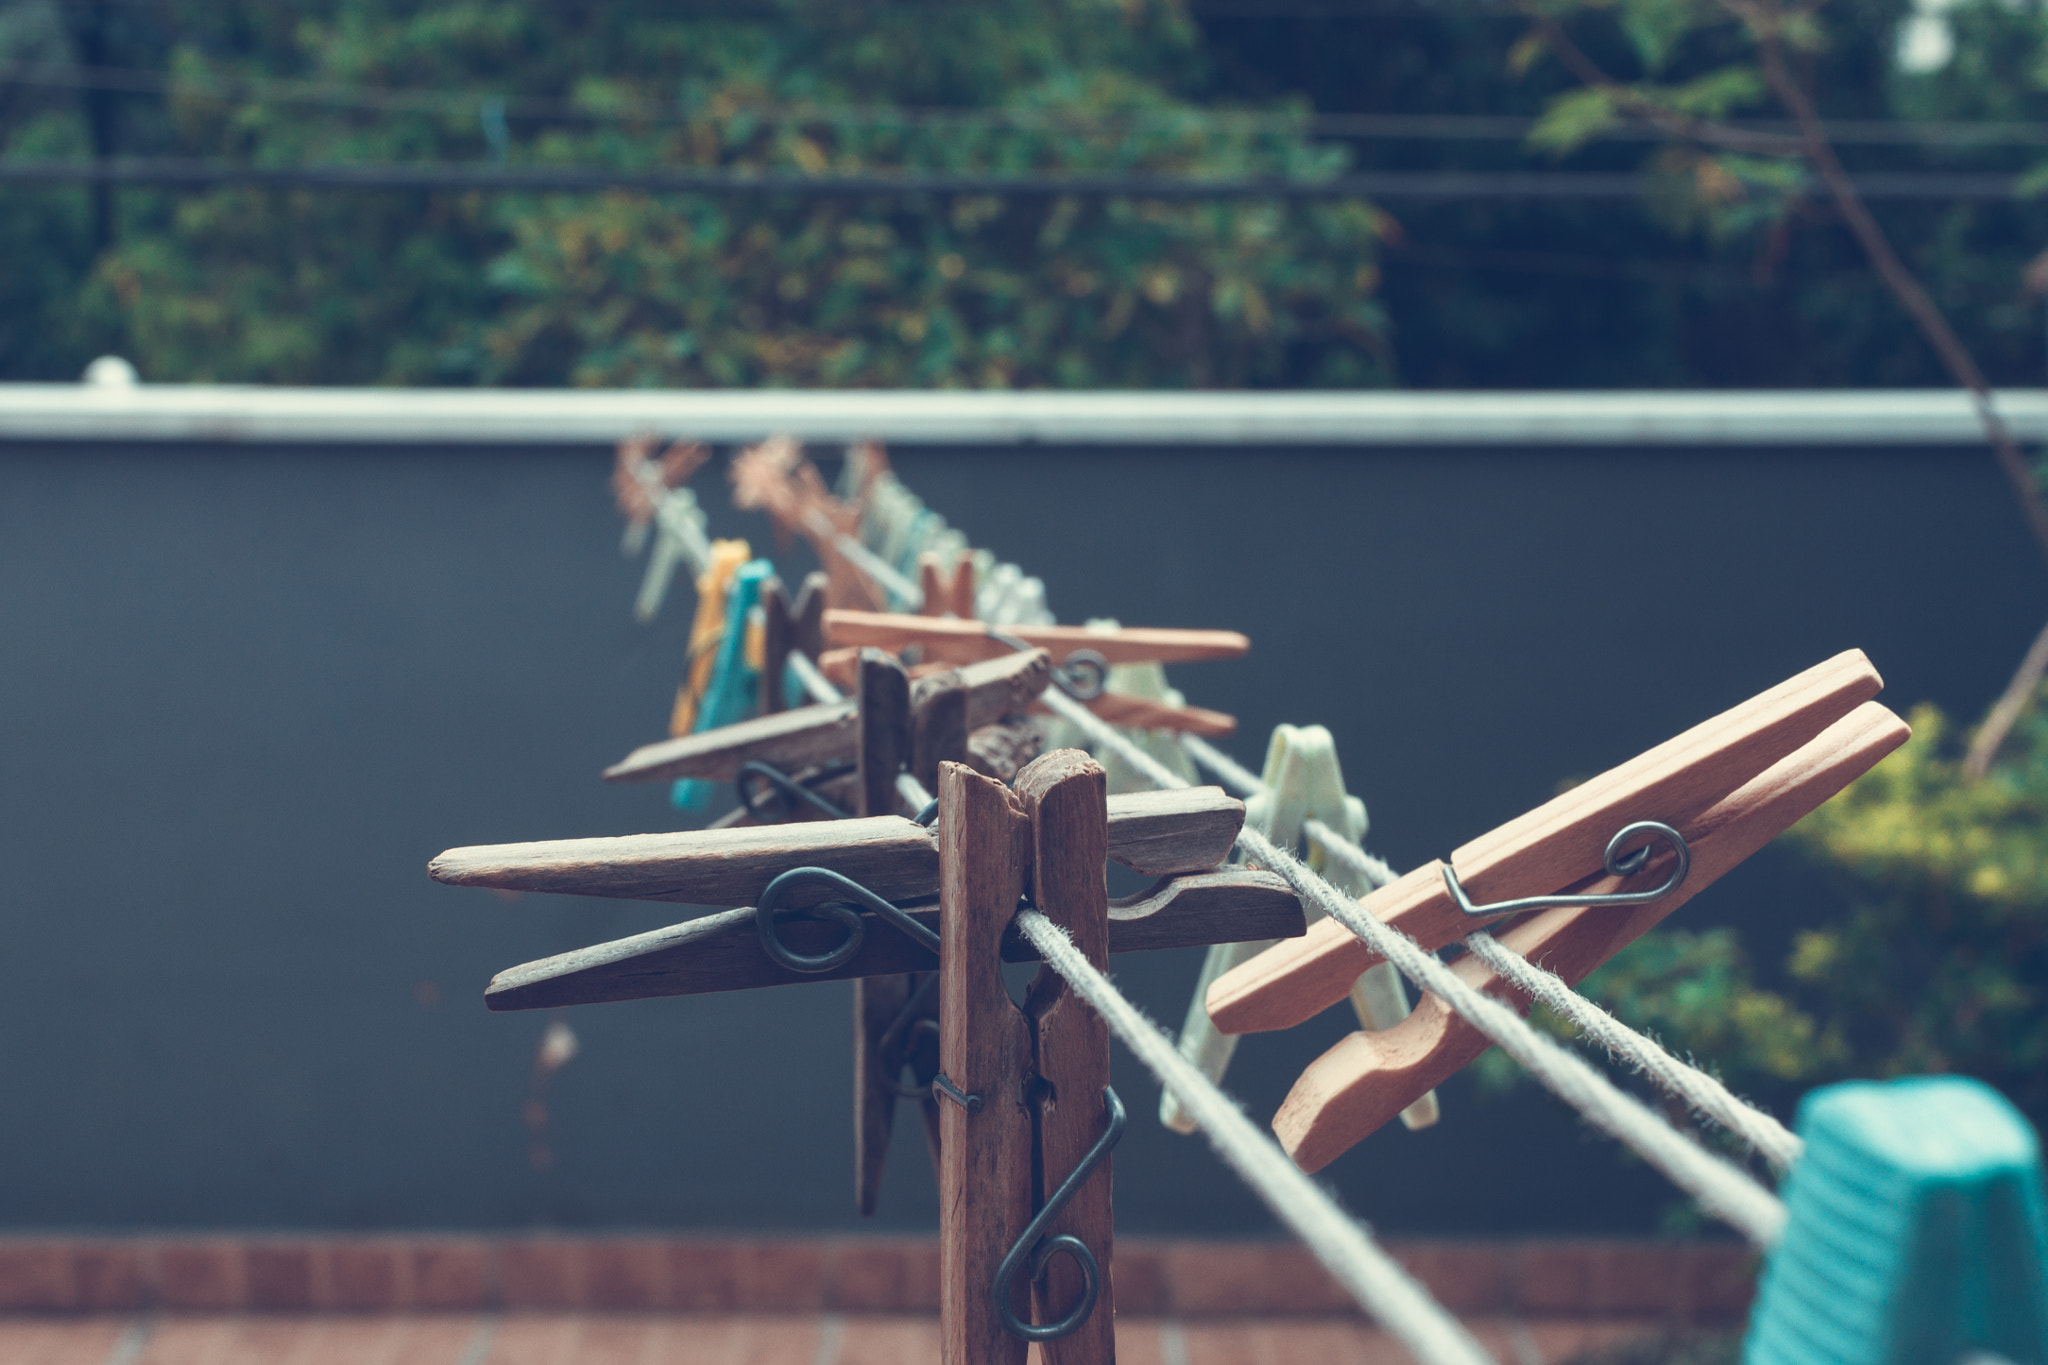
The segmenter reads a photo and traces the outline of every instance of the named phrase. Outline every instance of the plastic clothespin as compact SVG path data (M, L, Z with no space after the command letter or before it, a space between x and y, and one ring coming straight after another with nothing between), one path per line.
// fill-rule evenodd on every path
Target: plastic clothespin
M1765 1267L1745 1346L1744 1365L1947 1365L1985 1355L2017 1363L2048 1361L2048 1219L2038 1138L2024 1116L1998 1092L1972 1078L1930 1077L1833 1085L1811 1093L1800 1107L1798 1129L1807 1146L1786 1184L1787 1226Z
M709 667L700 673L704 681L681 728L672 725L672 733L691 733L722 727L746 718L758 700L758 662L748 663L748 620L759 599L761 585L775 575L771 562L753 558L735 566L723 593L720 629L714 644L706 633L704 655L698 655L699 637L692 635L692 682L697 679L704 656L709 655ZM671 804L680 809L700 810L709 802L716 785L682 778L671 789ZM744 542L719 542L719 550L733 545L742 556L748 550ZM703 606L712 600L708 593L700 598L699 626L703 625ZM678 721L683 719L679 697Z
M1354 843L1363 841L1369 822L1362 800L1347 794L1330 732L1323 726L1298 727L1282 724L1272 732L1261 780L1265 789L1246 800L1246 822L1283 848L1294 848L1303 837L1304 822L1317 818ZM1221 1033L1210 1020L1206 1004L1209 986L1217 977L1266 950L1268 942L1217 944L1209 949L1180 1036L1180 1050L1212 1079L1220 1082L1235 1048L1237 1035ZM1366 969L1352 984L1348 996L1362 1027L1372 1032L1391 1028L1409 1016L1410 1004L1400 977L1391 965L1382 961ZM1359 895L1373 888L1354 885L1348 870L1327 867L1325 850L1312 840L1308 864L1348 894ZM1410 1129L1429 1127L1440 1117L1433 1089L1402 1110L1402 1121ZM1176 1132L1193 1132L1194 1125L1170 1093L1162 1095L1161 1121Z

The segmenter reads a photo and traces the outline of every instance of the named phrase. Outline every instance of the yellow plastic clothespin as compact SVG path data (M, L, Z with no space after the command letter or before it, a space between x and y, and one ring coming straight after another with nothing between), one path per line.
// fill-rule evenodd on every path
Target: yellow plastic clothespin
M690 636L685 675L677 690L668 732L673 736L687 735L693 731L698 708L711 679L726 627L726 604L728 591L738 569L752 558L751 548L745 540L719 540L712 543L709 564L697 580L698 601Z
M1323 726L1298 727L1281 724L1272 733L1261 779L1264 789L1246 800L1246 822L1283 848L1293 848L1303 838L1305 821L1318 819L1355 844L1363 840L1369 821L1362 800L1347 794L1330 732ZM1180 1052L1212 1079L1220 1082L1235 1048L1236 1035L1219 1032L1209 1018L1205 1001L1211 981L1266 949L1267 943L1214 944L1209 950L1180 1035ZM1373 1032L1393 1027L1407 1017L1411 1009L1402 980L1389 963L1378 962L1355 980L1348 996L1362 1027ZM1330 865L1325 848L1311 838L1308 865L1346 893L1360 896L1374 888L1352 884L1354 877L1345 865ZM1439 1103L1433 1090L1402 1111L1402 1122L1412 1130L1430 1126L1439 1119ZM1162 1096L1161 1122L1177 1132L1193 1132L1194 1125L1170 1092Z

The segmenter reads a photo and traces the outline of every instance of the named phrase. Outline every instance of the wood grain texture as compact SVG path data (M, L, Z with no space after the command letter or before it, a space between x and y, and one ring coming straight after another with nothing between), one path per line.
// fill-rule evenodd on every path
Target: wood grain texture
M1244 821L1244 806L1215 786L1114 794L1109 799L1109 858L1145 875L1171 875L1218 866L1228 857Z
M907 973L855 978L853 985L855 1205L863 1217L873 1215L892 1134L897 1099L879 1058L881 1038L912 995L915 978ZM904 766L909 752L909 680L897 659L880 650L863 649L858 665L857 816L894 814L901 803L894 780Z
M761 948L752 908L739 908L509 968L493 978L484 998L493 1011L530 1009L852 979L932 969L933 956L870 914L862 949L847 963L825 974L802 974L777 965ZM1170 878L1140 894L1109 904L1109 952L1121 953L1300 935L1305 927L1303 909L1285 882L1271 873L1234 869ZM798 919L781 925L782 936L799 952L820 953L839 943L842 930ZM1023 937L1012 934L1002 942L1005 962L1034 962L1038 955ZM905 908L921 922L937 925L938 908L929 900L909 903Z
M797 866L823 866L861 882L888 900L909 899L934 894L938 882L937 855L930 832L906 818L893 816L470 847L447 850L428 865L434 879L457 885L718 905L751 905L771 879ZM828 889L805 887L788 904L813 903L831 897Z
M856 699L858 709L856 759L860 800L856 813L862 816L898 814L901 802L896 793L896 776L909 762L911 743L910 682L899 661L881 650L864 649L859 660Z
M689 777L710 780L731 780L745 761L765 761L785 771L854 759L857 751L856 704L851 698L837 703L817 703L643 746L603 773L606 781L647 781ZM1019 712L1042 693L1050 677L1050 657L1041 651L1015 652L957 670L966 695L966 723L969 730ZM837 681L850 692L857 690L856 678L843 674Z
M1109 948L1108 901L1104 871L1106 856L1106 777L1099 763L1079 749L1061 749L1040 756L1019 773L1014 789L1031 821L1033 902L1047 918L1067 931L1083 955L1097 968L1106 971ZM1100 1017L1069 990L1060 975L1043 967L1027 993L1025 1007L1036 1032L1037 1112L1040 1170L1034 1208L1040 1208L1101 1137L1108 1117L1102 1091L1110 1084L1109 1032ZM1072 1235L1093 1251L1101 1274L1101 1295L1090 1317L1072 1334L1040 1346L1044 1365L1107 1365L1115 1359L1113 1275L1112 1161L1098 1168L1045 1231L1045 1236ZM1080 1301L1085 1282L1070 1256L1054 1256L1043 1281L1032 1286L1034 1321L1058 1321Z
M938 835L942 873L940 897L942 1070L959 1090L983 1097L977 1113L951 1103L942 1103L940 1184L941 1358L945 1365L1024 1365L1027 1345L1004 1330L989 1294L997 1267L1032 1216L1032 1121L1023 1088L1032 1071L1030 1024L1009 997L1001 975L999 949L1016 911L1029 851L1030 825L1011 790L954 762L940 770Z
M743 762L762 761L786 771L850 759L856 750L856 705L850 700L811 704L645 745L603 772L603 779L612 782L667 780L684 777L715 781L734 779Z
M1247 636L1230 631L1134 628L1100 632L1074 626L1015 625L1001 629L1032 646L1046 648L1061 660L1076 649L1094 650L1112 663L1155 661L1164 663L1241 657L1251 647ZM873 645L899 653L912 644L921 645L927 657L962 663L991 658L1010 649L989 635L984 623L904 614L832 610L825 614L824 631L830 646Z
M1662 820L1690 839L1701 813L1873 696L1881 682L1861 651L1848 651L1559 796L1457 850L1452 864L1476 904L1557 892L1600 874L1606 842L1624 825L1642 819ZM1334 920L1313 927L1302 941L1277 946L1217 978L1206 997L1211 1018L1222 1032L1239 1033L1293 1027L1336 1002L1378 957ZM1363 899L1369 911L1433 950L1469 932L1470 925L1445 888L1440 861L1432 861Z
M1902 744L1911 733L1905 723L1878 703L1865 703L1702 815L1694 824L1691 871L1683 886L1662 900L1630 908L1566 907L1537 912L1497 934L1499 941L1573 985ZM1352 1033L1303 1070L1272 1125L1285 1148L1306 1171L1320 1169L1485 1051L1490 1041L1433 995L1425 994L1410 1017L1387 1031ZM1470 984L1527 1012L1530 1001L1469 955L1451 968ZM1602 876L1585 885L1591 893L1613 890L1620 880ZM1656 875L1668 875L1670 857L1654 859Z
M941 763L967 763L968 723L968 690L958 670L951 670L919 679L911 688L909 772L928 791L936 791L937 776Z
M1043 750L1046 735L1039 727L1026 719L1019 718L980 727L969 734L967 761L981 774L1006 782L1013 781L1017 773Z
M894 902L925 897L937 892L936 854L930 832L901 815L468 847L447 850L429 863L429 875L448 884L714 905L750 904L773 877L796 866L817 865L844 873ZM1243 805L1213 787L1118 795L1109 800L1109 857L1146 876L1170 876L1213 868L1226 856L1243 818ZM807 887L787 903L814 903L829 893Z

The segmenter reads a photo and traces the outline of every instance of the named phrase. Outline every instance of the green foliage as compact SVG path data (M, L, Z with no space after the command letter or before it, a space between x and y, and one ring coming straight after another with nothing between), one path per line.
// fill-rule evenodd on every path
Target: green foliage
M120 240L94 263L80 296L149 379L283 382L910 386L1372 384L1387 377L1375 253L1385 220L1365 204L1209 203L880 196L867 200L615 194L333 193L228 188L183 194L123 191ZM646 3L585 7L463 1L424 8L385 3L165 0L179 38L162 60L178 81L153 131L163 153L275 164L505 158L519 163L845 175L910 171L1324 177L1344 169L1343 149L1311 142L1285 103L1261 123L1205 120L1179 87L1204 64L1199 34L1173 5L1102 0L891 6L796 0L704 12ZM450 98L377 108L307 88L445 90ZM489 96L514 101L501 149L481 113ZM1004 111L995 121L918 118L929 106ZM241 82L281 79L299 88L230 96Z

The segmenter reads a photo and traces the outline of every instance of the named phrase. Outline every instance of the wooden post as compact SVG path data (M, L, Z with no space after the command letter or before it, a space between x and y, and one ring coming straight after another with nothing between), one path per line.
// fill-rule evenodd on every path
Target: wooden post
M854 1086L856 1203L862 1217L873 1216L892 1133L896 1098L876 1050L883 1034L910 998L916 978L911 973L859 978L854 981ZM858 665L856 814L862 816L895 814L901 804L895 779L909 755L909 681L900 663L880 649L862 649Z
M1067 930L1092 965L1105 970L1108 953L1108 903L1106 883L1106 780L1103 768L1083 751L1065 748L1038 757L1017 774L1016 791L1031 821L1033 902L1051 921ZM1105 1023L1049 968L1042 968L1027 994L1025 1009L1036 1030L1040 1175L1033 1208L1040 1208L1101 1137L1108 1119L1103 1093L1109 1082L1109 1035ZM1041 1345L1045 1365L1108 1365L1115 1360L1112 1275L1112 1171L1107 1161L1093 1173L1042 1235L1073 1234L1093 1251L1101 1274L1100 1297L1090 1317L1073 1334ZM1084 1282L1072 1258L1056 1254L1033 1293L1037 1322L1058 1321L1080 1301Z
M939 810L942 1074L956 1090L978 1098L972 1111L950 1100L942 1101L940 1181L942 1365L1024 1365L1027 1344L1006 1331L990 1293L998 1266L1032 1217L1033 1122L1022 1091L1032 1071L1030 1024L1009 998L1001 973L1000 943L1017 910L1029 848L1030 824L1010 789L951 761L938 773Z

